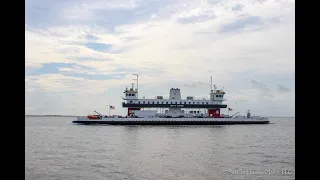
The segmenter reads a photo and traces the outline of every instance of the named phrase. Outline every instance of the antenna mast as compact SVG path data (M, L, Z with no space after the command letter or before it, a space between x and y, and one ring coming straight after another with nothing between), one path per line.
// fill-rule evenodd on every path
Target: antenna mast
M132 74L136 76L136 79L132 79L135 80L137 81L137 99L138 97L138 74Z
M211 81L210 92L212 92L212 75L210 78Z

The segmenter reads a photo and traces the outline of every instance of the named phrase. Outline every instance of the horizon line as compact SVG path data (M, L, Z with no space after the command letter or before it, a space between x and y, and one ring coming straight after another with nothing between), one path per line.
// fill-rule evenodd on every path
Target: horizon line
M71 117L69 116L74 117L75 116L76 117L80 115L24 115L27 116L62 116L66 117L68 116ZM295 116L268 116L266 117L273 118L295 118Z

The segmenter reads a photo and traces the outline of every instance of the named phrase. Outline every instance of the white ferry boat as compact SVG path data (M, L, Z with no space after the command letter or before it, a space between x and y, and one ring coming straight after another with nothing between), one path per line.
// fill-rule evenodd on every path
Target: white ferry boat
M138 88L135 89L133 83L131 89L125 88L122 106L123 108L127 108L127 116L111 116L103 115L95 111L98 115L90 115L77 118L73 123L82 124L108 124L131 125L133 124L138 125L177 125L181 124L186 125L211 125L234 124L268 124L269 122L268 117L255 116L251 116L249 109L246 116L237 115L238 113L231 115L232 116L220 114L220 109L227 108L227 104L223 104L225 93L223 89L217 89L216 86L212 89L212 76L211 79L211 87L208 99L196 99L192 96L187 96L185 100L181 98L181 93L179 88L171 88L169 94L169 98L165 99L161 96L156 96L153 98L138 97ZM138 86L138 75L136 75L137 85Z

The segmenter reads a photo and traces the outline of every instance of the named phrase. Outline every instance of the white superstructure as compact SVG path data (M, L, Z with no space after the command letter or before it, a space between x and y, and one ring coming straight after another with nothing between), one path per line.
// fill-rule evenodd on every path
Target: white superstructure
M181 89L177 88L171 88L169 92L169 98L166 99L158 95L153 98L146 98L140 95L138 96L138 88L135 89L133 83L131 89L125 88L122 106L129 109L126 117L118 117L116 118L99 114L98 116L92 115L85 117L78 117L78 121L86 121L90 120L95 121L144 121L149 118L149 121L160 121L162 120L167 122L178 121L184 122L185 121L212 121L218 122L231 121L259 121L267 119L259 116L252 116L248 110L247 116L223 115L220 114L220 108L227 108L227 104L223 104L225 93L223 89L218 89L215 84L212 90L212 76L211 78L211 87L208 98L198 99L194 98L194 96L186 96L186 99L182 99ZM137 88L138 86L138 74L137 77Z

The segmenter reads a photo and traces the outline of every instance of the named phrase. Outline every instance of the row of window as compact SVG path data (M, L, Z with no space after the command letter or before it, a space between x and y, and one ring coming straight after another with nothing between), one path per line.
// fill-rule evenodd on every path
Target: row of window
M126 96L135 96L135 94L127 93ZM223 97L223 95L216 95L216 97ZM190 97L189 99L191 100Z
M164 102L166 103L162 102L160 103L158 102L155 103L158 104L169 104L169 102ZM178 102L172 103L174 102L170 102L170 104L178 104ZM186 104L188 103L186 102L182 103L181 101L179 104ZM134 103L135 105L135 102L130 101L130 103ZM145 101L143 101L142 104L145 104ZM150 104L149 100L147 103L148 104ZM140 101L138 101L138 104L140 104ZM151 104L155 104L153 101ZM197 102L197 104L200 104L200 102ZM191 104L191 102L190 102L187 104ZM194 101L193 104L196 104ZM203 101L202 104L205 104ZM205 103L208 104L208 102Z
M131 93L127 94L125 95L127 96L135 96L135 94L129 94Z

